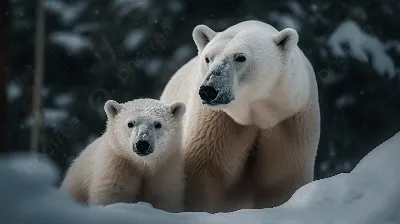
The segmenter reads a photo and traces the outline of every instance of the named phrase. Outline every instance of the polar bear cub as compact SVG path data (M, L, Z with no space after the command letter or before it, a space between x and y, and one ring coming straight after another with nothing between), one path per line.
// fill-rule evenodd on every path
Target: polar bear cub
M178 212L183 210L184 177L183 168L183 158L181 154L181 121L186 109L185 103L177 102L168 105L154 99L138 99L121 104L111 100L106 102L104 108L108 119L105 133L93 142L76 158L67 172L61 186L70 195L77 201L91 205L105 205L120 202L131 203L141 201L150 203L156 208L172 212Z

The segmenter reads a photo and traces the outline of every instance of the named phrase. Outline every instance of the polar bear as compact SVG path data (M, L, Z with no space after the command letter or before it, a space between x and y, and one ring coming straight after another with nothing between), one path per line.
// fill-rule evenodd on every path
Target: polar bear
M248 208L260 208L273 207L285 203L297 189L313 180L314 165L320 136L320 115L317 84L313 68L309 61L297 45L298 41L298 34L294 29L288 28L279 31L268 24L258 21L245 21L232 26L221 32L217 32L204 25L199 25L194 28L192 35L198 50L198 55L185 64L170 78L159 100L168 103L179 100L186 104L187 111L183 119L183 148L185 160L186 189L184 198L186 211L225 212Z
M93 142L76 158L67 172L61 185L76 201L91 205L105 205L120 202L130 203L140 201L148 202L156 208L172 212L178 212L183 210L184 175L183 168L183 156L181 156L181 120L186 108L182 102L175 102L169 105L164 104L154 99L137 99L121 104L111 100L106 102L104 108L108 119L105 133Z

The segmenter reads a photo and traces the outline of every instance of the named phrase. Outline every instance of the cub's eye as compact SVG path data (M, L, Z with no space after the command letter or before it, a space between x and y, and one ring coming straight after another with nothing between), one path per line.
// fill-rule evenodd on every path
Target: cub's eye
M206 63L209 63L211 61L206 57L205 59Z
M246 61L246 57L242 55L239 55L235 57L235 61L238 62L242 62Z
M160 122L156 122L154 126L156 129L160 129L161 127L161 123Z
M129 122L128 125L129 128L132 128L134 126L134 122Z

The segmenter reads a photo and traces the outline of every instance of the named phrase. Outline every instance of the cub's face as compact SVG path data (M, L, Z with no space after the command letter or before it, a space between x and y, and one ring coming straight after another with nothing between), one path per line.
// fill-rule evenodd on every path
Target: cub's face
M166 105L157 100L147 99L138 99L124 104L118 104L117 102L110 100L106 102L105 109L108 118L107 131L112 131L113 140L121 149L135 158L139 158L145 160L152 160L167 153L171 150L176 150L180 143L181 133L181 129L180 125L182 116L185 112L185 104L178 102L171 105Z
M241 114L247 114L251 103L260 100L267 99L275 87L284 69L284 54L288 52L288 45L297 39L292 40L289 33L282 31L277 34L272 34L261 29L252 29L246 30L246 27L239 29L228 30L218 33L203 25L198 25L193 32L193 37L199 51L199 63L200 74L198 94L201 99L203 104L215 109L219 109L225 111L240 123L247 123L236 117L245 116Z

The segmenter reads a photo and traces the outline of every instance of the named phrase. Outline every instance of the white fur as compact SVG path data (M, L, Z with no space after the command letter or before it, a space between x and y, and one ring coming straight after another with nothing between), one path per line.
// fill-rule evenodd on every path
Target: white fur
M115 107L117 104L120 111L114 116L107 112L108 118L107 125L107 131L109 128L111 134L110 139L115 145L119 145L122 150L121 152L128 158L132 159L133 162L142 163L152 169L156 168L158 163L168 156L171 146L177 146L181 140L181 132L178 125L181 117L185 112L185 105L178 102L171 105L172 106L178 105L182 107L178 117L173 117L170 110L170 106L164 105L159 101L148 99L139 99L122 104L119 104L114 101L108 101L105 105L105 110L109 112L108 107L111 102ZM159 130L154 130L156 138L156 144L154 152L146 156L139 156L133 152L132 147L137 140L137 127L129 128L127 125L129 121L134 121L139 117L145 117L145 122L150 123L160 121L163 127Z
M120 202L136 202L140 200L151 203L154 207L171 211L181 211L183 207L183 192L184 188L183 159L181 155L181 120L186 108L183 103L177 102L168 105L152 99L139 99L121 104L111 100L107 101L104 108L108 118L106 132L89 145L75 160L67 172L61 187L67 191L75 200L88 204L103 205ZM138 130L139 124L149 124L148 133L154 136L154 152L146 156L140 156L134 152L134 145L138 140ZM151 125L157 122L161 122L161 128L156 129ZM136 126L128 127L128 122L135 122Z
M244 125L254 124L263 128L271 127L281 120L294 113L299 111L307 102L310 90L310 85L308 75L308 64L303 61L303 53L297 48L298 35L295 30L289 28L279 31L267 24L255 21L240 23L229 28L222 32L218 33L203 25L198 26L194 29L193 36L199 50L200 72L200 79L198 83L200 85L208 72L222 61L228 59L228 68L235 78L232 86L234 94L235 100L226 105L211 106L211 108L225 111L228 114L237 122ZM261 110L259 104L265 100L284 106L285 113L275 114L271 114L271 110L267 107ZM239 52L244 53L247 59L244 63L240 63L230 60L232 55ZM260 121L256 117L262 114L269 114L268 119L261 124L254 121ZM240 75L249 77L240 86L238 80ZM284 39L286 42L282 48L278 44ZM210 63L205 63L205 57L210 58ZM211 41L204 46L204 44L207 40ZM256 110L256 114L251 113ZM205 32L208 36L203 33L200 32Z
M267 24L257 21L246 21L230 27L219 33L204 25L197 26L193 32L193 38L200 54L181 67L172 77L165 88L160 99L164 102L169 103L179 100L187 104L187 111L184 117L183 149L185 156L186 194L185 192L186 211L204 211L211 212L232 211L243 208L261 208L277 206L288 200L294 191L313 180L314 163L318 146L320 131L320 117L317 85L313 67L297 45L299 38L297 32L290 28L279 31ZM223 98L207 104L199 95L200 86L209 86L213 83L218 89L218 94L224 93ZM237 60L237 54L245 55L246 60Z

